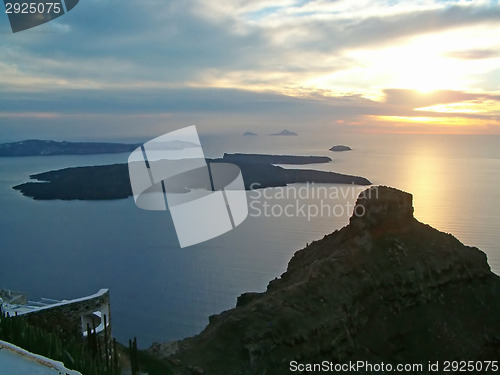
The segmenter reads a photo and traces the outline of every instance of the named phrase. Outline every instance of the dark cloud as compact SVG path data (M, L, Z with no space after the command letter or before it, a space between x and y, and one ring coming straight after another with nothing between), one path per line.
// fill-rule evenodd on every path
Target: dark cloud
M301 98L269 93L259 93L235 89L193 88L178 89L93 90L67 90L38 93L0 90L0 123L25 123L25 129L36 129L41 124L70 123L72 128L76 121L86 125L82 129L95 131L104 124L108 127L112 127L116 134L124 134L124 127L155 122L164 122L170 118L186 121L183 125L187 125L191 121L218 124L219 129L234 129L249 123L256 127L287 123L303 130L313 125L333 123L337 120L354 121L365 116L426 116L441 117L450 115L430 112L415 111L416 108L468 100L500 100L500 96L454 91L441 91L425 94L413 90L385 89L386 99L381 102L372 101L357 95L333 97L326 97L318 95L314 98ZM460 114L460 117L481 118L491 118L491 116L474 114ZM38 116L39 114L49 114L55 117Z
M295 112L300 111L299 107L308 106L311 110L315 107L326 106L321 101L301 98L297 98L271 93L257 93L243 90L210 88L144 89L139 88L132 90L77 90L73 89L42 92L38 93L15 91L8 92L4 90L0 95L0 111L25 113L30 112L44 112L68 114L84 113L103 114L179 113L197 112L202 113L254 113L259 111L267 113L283 111Z
M38 93L15 91L8 92L0 88L0 126L4 134L17 135L13 138L52 137L78 139L138 137L142 134L160 134L170 127L188 126L193 123L199 125L208 132L221 131L239 132L243 129L261 130L267 133L287 127L303 132L316 128L329 128L338 120L356 118L363 114L379 114L379 104L358 96L335 97L299 98L269 93L260 93L231 89L199 89L195 88L173 89L97 90L68 90Z
M30 60L34 64L25 63L26 69L43 76L55 76L68 79L89 78L106 82L126 82L143 80L169 82L179 82L196 79L198 73L202 70L213 68L222 69L236 65L242 69L255 67L255 61L244 51L267 44L258 30L250 30L244 34L234 33L235 25L227 20L215 23L196 15L193 8L196 3L187 0L181 3L150 0L141 2L125 0L117 1L81 1L78 8L51 24L25 32L16 39L10 38L7 43L16 49L18 57ZM58 24L68 25L68 31L63 33L53 26ZM67 62L63 65L49 64L45 59Z

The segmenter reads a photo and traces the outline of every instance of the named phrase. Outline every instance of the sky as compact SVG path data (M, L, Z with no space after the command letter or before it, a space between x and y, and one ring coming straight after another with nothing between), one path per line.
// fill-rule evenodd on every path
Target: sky
M31 138L76 140L149 138L195 123L202 133L226 132L240 134L248 130L267 135L285 128L299 132L431 133L446 134L500 134L500 6L497 1L389 0L251 0L140 0L82 0L71 12L48 23L19 33L12 33L6 13L0 16L0 140L7 141Z

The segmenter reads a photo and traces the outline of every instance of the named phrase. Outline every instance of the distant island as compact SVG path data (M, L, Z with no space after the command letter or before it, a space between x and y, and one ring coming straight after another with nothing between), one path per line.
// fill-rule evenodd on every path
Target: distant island
M244 136L256 136L259 134L249 131L245 131L247 132L243 133Z
M31 175L30 178L40 182L28 182L12 187L24 195L37 200L49 200L53 199L68 200L107 200L127 198L132 195L127 164L115 164L113 165L93 166L68 168ZM256 155L249 154L248 160L245 160L244 154L232 154L237 155L237 159L230 162L239 166L242 172L246 190L270 187L284 186L294 183L331 183L342 184L371 185L370 181L364 177L354 176L332 172L314 170L286 169L269 163L278 161L280 156L270 155L259 155L268 162L256 162ZM214 159L207 159L207 163L214 163L229 162L228 157L224 158ZM303 160L301 156L297 156L297 162ZM281 156L288 158L294 158L291 156Z
M140 144L107 143L97 142L74 142L43 140L25 140L23 141L0 144L0 157L35 156L66 155L77 155L100 154L119 153L130 152L140 146Z
M339 152L350 151L353 149L348 146L342 145L337 145L335 146L334 146L329 149L330 151Z
M298 134L292 131L285 129L278 133L269 134L272 136L297 136Z
M331 158L323 156L308 156L286 155L279 155L257 154L247 154L237 153L231 154L225 153L222 158L224 162L235 163L243 162L246 163L254 163L277 164L288 164L299 165L303 164L326 163L333 161Z

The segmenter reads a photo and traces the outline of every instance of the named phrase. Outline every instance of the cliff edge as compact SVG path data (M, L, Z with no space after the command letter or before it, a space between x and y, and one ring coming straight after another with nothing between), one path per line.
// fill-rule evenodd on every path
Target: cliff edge
M271 281L265 293L246 293L239 297L235 308L211 317L209 325L199 335L175 343L154 345L149 350L160 357L167 357L175 365L173 373L184 374L198 373L211 374L290 374L290 361L301 363L368 361L372 363L423 363L425 374L428 361L461 360L498 360L500 356L500 278L490 271L485 254L477 248L465 246L454 237L417 221L413 216L412 195L392 188L373 187L361 193L349 225L296 252L283 276Z

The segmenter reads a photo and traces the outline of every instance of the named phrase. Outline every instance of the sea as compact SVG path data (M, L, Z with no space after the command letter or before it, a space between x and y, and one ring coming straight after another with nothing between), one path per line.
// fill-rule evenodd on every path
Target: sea
M109 201L36 201L23 196L11 187L29 180L31 174L74 166L101 165L126 162L129 154L0 158L0 287L28 293L29 299L36 300L40 298L71 299L93 294L102 288L109 288L111 297L111 316L113 335L122 343L136 336L142 349L156 342L167 342L198 334L207 325L209 316L234 307L238 296L247 291L264 291L270 281L282 274L293 254L307 244L347 225L357 194L365 188L347 185L294 184L284 188L271 188L248 192L249 215L243 223L233 230L212 240L186 248L180 248L170 214L164 211L144 211L135 206L133 198ZM466 245L475 246L486 252L491 270L500 275L500 200L497 195L500 184L500 136L469 135L361 134L347 134L283 136L201 135L206 157L217 157L228 152L331 156L333 162L299 167L332 171L366 177L375 185L387 185L412 193L416 218L442 231L451 233ZM349 145L353 151L332 153L328 148L339 144Z

